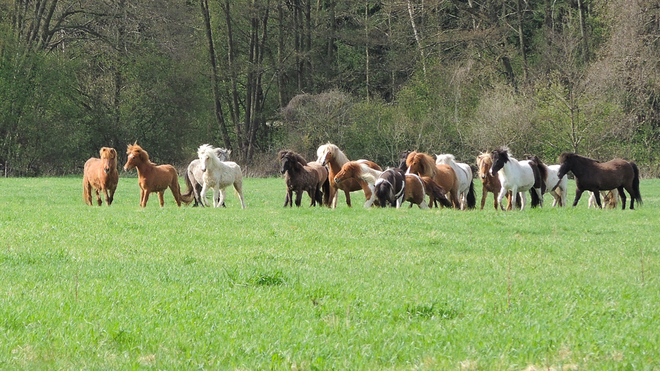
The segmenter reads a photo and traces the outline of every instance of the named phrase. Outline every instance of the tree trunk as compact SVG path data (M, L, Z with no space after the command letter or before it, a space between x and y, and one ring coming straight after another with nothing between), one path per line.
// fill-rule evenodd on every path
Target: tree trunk
M227 130L221 103L221 96L219 86L216 56L212 34L208 4L208 0L200 0L201 11L204 19L204 23L208 45L209 56L209 60L211 68L211 79L213 87L214 101L214 108L216 120L220 129L224 145L227 149L231 149L231 143L228 132ZM213 140L212 130L208 131L209 140Z
M523 80L527 82L528 76L528 71L527 60L526 56L525 43L523 29L523 9L522 0L517 0L518 30L520 47L520 51L523 64Z
M423 72L426 80L427 73L425 55L421 40L421 37L416 25L414 17L414 10L410 0L408 0L407 3L408 11L415 38L418 48L422 64Z
M224 8L227 31L228 57L228 65L231 87L231 95L230 112L239 149L243 148L242 142L244 141L240 121L240 108L236 74L237 74L235 63L235 54L232 21L230 4L230 0L225 0L225 4Z

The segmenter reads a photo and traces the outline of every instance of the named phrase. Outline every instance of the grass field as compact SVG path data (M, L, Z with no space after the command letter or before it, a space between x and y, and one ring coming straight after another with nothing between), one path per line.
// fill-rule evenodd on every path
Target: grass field
M0 369L173 369L308 370L344 369L351 370L596 370L615 369L658 370L660 366L660 303L659 270L660 180L642 180L641 189L644 205L633 211L587 209L585 196L577 208L552 209L547 195L545 208L515 212L495 212L489 199L486 211L361 208L364 196L354 192L354 208L347 208L341 195L339 209L309 208L307 195L301 208L285 209L283 179L245 179L246 211L230 190L226 209L176 207L168 190L162 210L155 196L141 210L137 178L121 178L113 206L89 207L82 202L81 178L0 178Z

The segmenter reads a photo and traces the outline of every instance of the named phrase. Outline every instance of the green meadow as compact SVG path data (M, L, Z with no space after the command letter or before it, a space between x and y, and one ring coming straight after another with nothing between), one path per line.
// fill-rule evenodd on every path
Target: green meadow
M231 189L224 209L177 207L168 190L164 209L153 194L146 209L140 208L137 178L122 177L112 207L91 207L83 204L81 177L0 179L0 369L80 369L399 370L658 370L660 366L660 242L660 180L642 180L641 191L645 203L634 211L588 209L586 196L576 208L552 208L549 195L544 208L510 212L494 211L490 197L485 210L363 209L364 195L353 192L354 208L347 207L341 194L338 209L310 208L306 194L301 208L284 209L284 179L244 179L245 211ZM479 205L481 189L476 181ZM570 204L575 192L569 189Z

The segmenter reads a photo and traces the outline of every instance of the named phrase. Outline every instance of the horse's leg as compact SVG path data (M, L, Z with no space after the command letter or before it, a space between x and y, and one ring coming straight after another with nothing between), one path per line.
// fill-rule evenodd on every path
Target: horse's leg
M287 187L285 202L284 207L291 206L291 208L293 204L292 191L291 189Z
M507 191L503 186L500 190L499 194L497 195L496 200L495 202L500 204L501 206L502 200L507 193ZM511 205L511 202L509 202L509 205Z
M114 197L115 190L113 189L107 189L106 187L105 191L106 195L106 202L109 207L112 204Z
M218 192L219 194L218 199L218 203L216 207L220 207L220 206L224 205L226 197L226 192L224 188L220 188L218 185Z
M141 205L142 207L146 207L149 196L149 192L146 190L142 190L141 199Z
M575 198L573 203L573 207L575 207L578 203L581 197L581 196L584 191L579 189L576 189L576 193Z
M102 191L104 194L105 201L108 206L110 205L112 201L108 193L108 189L104 187L102 190Z
M164 207L164 191L160 191L158 192L157 192L159 200L159 203L161 208Z
M527 204L527 199L526 192L520 192L516 193L519 194L521 199L520 208L520 210L524 210L524 209ZM512 193L513 195L513 192Z
M625 210L626 202L626 197L624 191L624 186L620 186L618 189L622 205L622 210ZM634 209L634 192L632 192L632 187L627 189L626 189L631 197L631 203L630 210Z
M488 193L488 191L485 186L482 189L481 209L482 211L484 208L485 204Z
M424 199L418 204L418 207L421 209L427 209L431 208L429 206ZM412 204L411 205L412 207Z
M516 195L518 194L517 191L518 186L514 186L511 190L512 196L512 201L511 206L512 204L512 209L516 210L518 205L517 204L517 199ZM520 209L522 210L524 207L523 203L527 200L525 198L524 202L522 199L521 202Z
M365 208L367 208L371 207L374 202L374 201L376 198L375 191L375 187L373 190L372 187L369 183L368 186L368 187L370 191L370 198L367 199L364 205ZM367 195L365 191L365 196Z
M202 186L202 189L200 193L200 202L202 205L203 206L210 206L210 204L208 204L206 197L206 193L208 190L206 183Z
M350 192L346 190L344 190L346 199L346 204L347 202L348 207L352 207L351 202L350 196Z
M102 204L102 200L100 194L99 189L95 189L95 192L98 206L101 206Z

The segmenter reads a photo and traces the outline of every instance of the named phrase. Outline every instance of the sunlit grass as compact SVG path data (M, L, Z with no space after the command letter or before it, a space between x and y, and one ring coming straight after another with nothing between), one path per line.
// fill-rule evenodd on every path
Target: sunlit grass
M43 178L35 179L0 179L0 325L0 368L124 369L143 368L338 369L522 369L529 367L563 369L652 369L660 367L658 264L659 180L642 181L643 206L633 211L587 209L585 197L577 208L495 212L490 201L484 211L363 209L364 196L354 193L354 208L348 209L340 196L339 209L309 208L306 196L302 208L285 209L283 179L245 179L246 210L241 210L237 197L229 190L225 209L177 207L168 192L164 209L153 196L146 209L140 209L136 178L122 178L112 207L88 207L82 201L81 178Z

